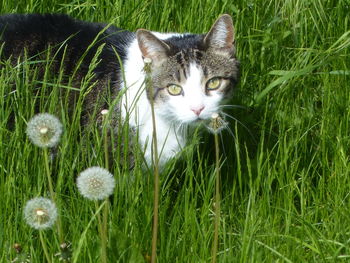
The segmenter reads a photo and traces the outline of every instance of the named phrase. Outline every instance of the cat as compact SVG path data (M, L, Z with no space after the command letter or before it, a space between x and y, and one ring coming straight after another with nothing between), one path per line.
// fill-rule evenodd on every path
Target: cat
M234 30L231 16L226 14L220 16L214 23L207 34L178 33L165 33L153 32L143 29L132 32L101 23L93 23L76 20L66 15L54 14L31 14L23 15L13 14L0 16L0 45L3 45L0 60L9 59L15 65L21 57L38 56L50 46L53 50L57 62L55 70L59 69L60 63L63 57L65 75L72 74L77 64L81 63L79 70L75 72L77 83L83 79L95 54L103 44L98 57L100 61L94 69L94 79L98 81L84 99L84 112L91 112L90 108L97 105L100 110L107 107L101 98L108 93L115 97L122 91L120 103L112 111L120 111L123 120L127 120L131 129L138 129L138 140L147 163L152 165L152 149L151 145L153 128L150 100L153 100L154 104L159 160L159 165L163 166L168 160L176 156L186 144L188 136L185 128L210 119L212 115L221 111L220 105L230 97L239 77L239 62L235 55ZM144 64L145 59L150 62L150 80L152 92L143 87L145 79Z

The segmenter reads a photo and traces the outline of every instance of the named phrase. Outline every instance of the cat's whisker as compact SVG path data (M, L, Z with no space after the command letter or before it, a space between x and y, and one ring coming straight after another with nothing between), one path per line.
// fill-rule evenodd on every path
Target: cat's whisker
M237 140L236 137L233 132L231 128L227 125L225 128L232 137L236 143Z
M224 112L221 112L222 116L223 114L224 116L229 118L240 124L241 126L245 128L250 135L256 144L256 141L253 134L248 127L236 118L229 114Z
M219 108L236 108L243 109L247 109L247 107L240 105L236 105L232 104L234 105L219 105Z
M177 132L182 134L183 132L183 126L181 122L180 124L176 129Z
M222 145L222 149L224 156L228 156L226 155L225 144L223 138L223 136L221 132L220 135L220 140ZM228 127L227 127L228 129L230 128Z

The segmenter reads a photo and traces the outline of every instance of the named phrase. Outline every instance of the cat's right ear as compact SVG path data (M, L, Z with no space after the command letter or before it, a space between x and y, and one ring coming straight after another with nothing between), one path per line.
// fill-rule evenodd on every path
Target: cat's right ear
M162 62L162 61L168 57L168 53L170 49L170 47L163 41L159 39L153 34L149 31L144 29L138 29L136 32L136 36L138 43L140 49L143 57L152 59L153 63L157 64Z

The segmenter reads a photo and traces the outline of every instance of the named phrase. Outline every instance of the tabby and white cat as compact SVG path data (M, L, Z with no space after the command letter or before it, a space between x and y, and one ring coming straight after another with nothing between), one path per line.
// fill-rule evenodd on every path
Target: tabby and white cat
M211 118L212 114L220 112L220 105L224 100L229 98L238 77L238 62L235 55L233 22L229 15L221 15L207 34L195 34L161 33L140 29L134 33L111 26L106 29L106 24L90 23L75 20L65 15L5 15L0 17L0 43L4 43L1 59L11 58L12 63L17 63L18 59L24 55L24 47L28 57L36 55L51 46L54 50L57 66L64 55L64 71L68 76L77 64L80 58L84 56L83 62L76 75L79 81L87 72L92 59L100 45L104 44L103 50L99 56L100 62L94 70L95 78L98 82L87 95L84 104L85 114L89 114L92 105L98 105L102 109L106 107L101 101L101 97L108 93L115 95L123 91L120 107L121 114L124 119L128 116L129 126L138 130L140 146L145 150L145 158L147 162L151 163L152 118L150 100L154 100L156 124L158 140L158 151L161 165L181 151L187 142L185 127ZM153 92L146 91L143 86L145 75L143 70L145 57L151 59L151 80ZM123 77L116 53L122 62L125 78Z

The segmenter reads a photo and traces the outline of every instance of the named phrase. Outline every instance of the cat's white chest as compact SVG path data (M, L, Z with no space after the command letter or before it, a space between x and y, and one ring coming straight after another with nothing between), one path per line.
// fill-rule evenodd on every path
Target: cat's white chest
M142 151L143 151L145 159L148 165L151 165L154 154L152 145L154 136L153 132L155 128L156 133L158 158L160 167L162 166L170 159L177 155L185 145L186 141L184 135L178 131L176 126L173 123L169 122L156 114L155 119L155 127L154 127L150 103L148 101L145 94L140 97L138 101L134 106L133 110L128 112L129 124L131 127L135 127L138 131L138 140ZM125 117L128 114L125 107L121 114Z
M159 165L162 166L170 159L174 157L177 153L181 151L185 144L185 140L184 136L180 133L176 131L176 127L166 122L161 119L156 117L155 119L158 157L159 159ZM144 156L148 164L152 164L152 155L154 156L152 149L153 132L153 128L152 117L141 126L139 126L139 139L141 146L144 146Z
M124 64L125 76L125 81L123 84L124 93L121 100L121 110L123 119L129 121L129 125L138 130L138 138L141 149L144 151L144 156L149 166L152 164L152 150L153 128L151 106L146 94L145 88L143 84L145 76L143 71L144 63L136 41L131 44L129 48L130 51L127 59ZM185 138L176 128L172 122L170 122L157 114L157 109L155 109L156 114L155 119L157 138L157 147L160 166L164 165L167 161L176 155L185 145Z

